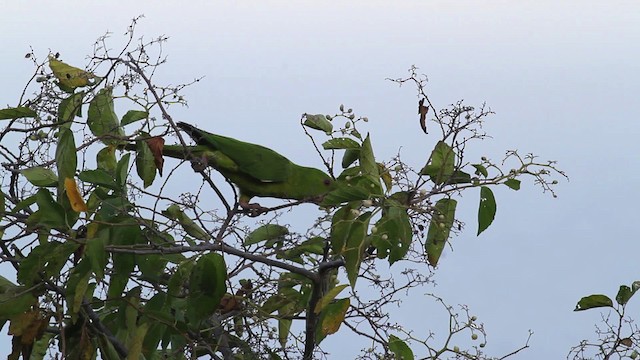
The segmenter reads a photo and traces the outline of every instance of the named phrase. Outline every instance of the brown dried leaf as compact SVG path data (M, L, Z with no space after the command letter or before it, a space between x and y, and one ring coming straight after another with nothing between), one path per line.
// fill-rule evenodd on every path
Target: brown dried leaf
M159 173L162 177L163 164L164 160L162 155L163 151L163 148L165 140L161 137L153 137L145 141L150 149L152 153L154 158L154 162Z
M241 299L243 298L227 293L223 295L218 308L221 314L225 314L235 310L240 310L242 306Z
M428 134L426 126L426 116L428 112L429 108L429 106L425 106L424 103L425 99L424 98L419 101L418 113L420 116L420 125L422 129L425 134Z
M625 339L620 339L619 343L627 347L631 347L633 346L633 342L631 338L623 338Z

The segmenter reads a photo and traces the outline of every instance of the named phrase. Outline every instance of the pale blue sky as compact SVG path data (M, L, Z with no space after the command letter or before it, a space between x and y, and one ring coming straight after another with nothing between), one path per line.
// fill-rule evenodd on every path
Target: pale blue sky
M637 268L638 243L636 226L640 196L638 96L640 91L640 3L634 1L493 1L322 1L188 1L120 1L98 2L49 1L3 1L0 16L0 47L2 51L0 103L13 105L30 73L30 63L23 58L30 45L41 58L51 49L70 63L83 64L95 38L108 30L114 32L114 48L132 17L145 14L137 33L150 38L164 33L172 38L165 48L169 61L157 78L175 84L205 75L205 79L187 91L189 109L174 109L176 118L196 123L209 130L265 144L304 164L309 162L300 148L305 143L296 124L302 112L333 112L341 102L372 119L369 127L377 157L388 160L401 146L404 160L420 168L436 140L417 132L415 91L409 86L401 88L383 79L403 76L413 63L429 76L432 99L439 107L463 99L472 106L486 101L496 113L484 127L494 138L478 144L468 155L501 158L503 150L516 149L556 160L572 181L560 183L557 200L543 194L528 181L518 193L505 189L496 190L499 211L492 227L476 239L475 233L476 192L461 200L461 216L468 224L467 231L453 240L455 252L447 252L437 273L438 288L415 292L394 318L416 329L444 330L440 313L422 293L435 291L451 304L466 303L484 324L489 334L487 352L498 355L521 345L532 328L531 348L517 359L561 359L582 338L591 337L599 312L572 313L578 298L597 291L615 295L618 285L640 279ZM349 358L356 347L347 337L336 336L325 341L336 359Z

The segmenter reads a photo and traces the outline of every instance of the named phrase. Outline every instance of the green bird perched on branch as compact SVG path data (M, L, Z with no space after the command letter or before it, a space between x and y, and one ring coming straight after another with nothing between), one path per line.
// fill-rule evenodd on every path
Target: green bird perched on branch
M314 168L299 166L275 151L260 145L244 142L231 138L210 133L183 122L178 122L177 126L188 134L198 144L194 146L168 145L163 147L162 155L174 158L203 161L203 165L212 166L239 189L240 194L239 205L245 209L263 209L259 204L249 204L251 197L271 197L275 198L308 201L317 203L321 201L324 195L336 187L335 180L322 171Z

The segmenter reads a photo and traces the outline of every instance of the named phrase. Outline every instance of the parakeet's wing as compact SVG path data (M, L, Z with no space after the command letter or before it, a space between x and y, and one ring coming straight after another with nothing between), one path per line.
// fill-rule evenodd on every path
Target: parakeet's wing
M214 134L198 129L191 125L180 121L177 125L194 139L198 145L210 147L213 151L219 151L225 155L236 163L239 171L256 179L265 182L284 182L289 178L292 165L292 162L285 157L272 150L262 146L255 144L244 142L231 138Z

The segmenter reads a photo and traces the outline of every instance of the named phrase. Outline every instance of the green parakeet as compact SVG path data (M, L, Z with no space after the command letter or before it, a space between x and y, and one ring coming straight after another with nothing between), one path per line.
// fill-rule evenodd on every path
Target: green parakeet
M180 122L176 125L188 134L198 144L188 148L192 160L202 160L208 165L213 167L239 188L240 196L240 205L244 208L260 208L259 204L249 204L249 200L253 197L268 197L319 202L324 195L335 188L335 180L322 171L314 168L299 166L277 152L259 145L240 141L235 139L206 132L184 122ZM163 155L176 158L185 159L190 158L181 145L168 145L163 147Z

